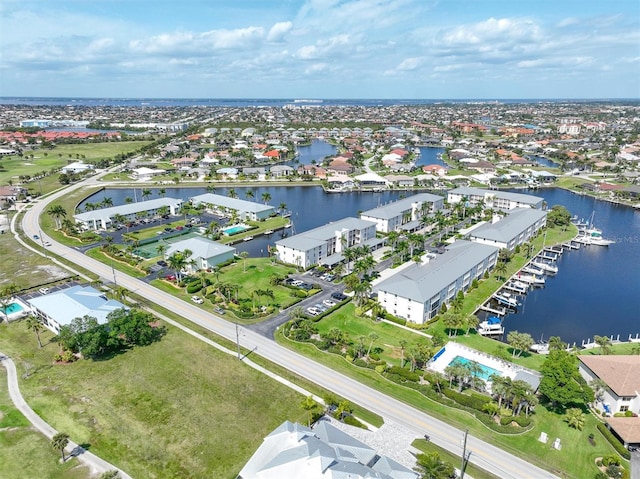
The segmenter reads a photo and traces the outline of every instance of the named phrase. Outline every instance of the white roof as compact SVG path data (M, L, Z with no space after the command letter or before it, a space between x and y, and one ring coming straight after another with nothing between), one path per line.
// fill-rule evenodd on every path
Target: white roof
M354 178L356 180L362 182L375 182L389 184L391 183L388 180L381 176L375 173L364 173L366 174L359 175Z
M80 221L107 220L119 213L124 216L144 211L156 210L163 206L176 207L182 204L182 200L173 198L164 197L133 203L110 207L86 212L74 215L74 218Z
M189 250L193 253L188 259L193 258L200 258L207 259L215 257L225 253L237 251L234 247L229 246L204 238L195 237L173 243L166 250L165 256L170 256L175 252Z

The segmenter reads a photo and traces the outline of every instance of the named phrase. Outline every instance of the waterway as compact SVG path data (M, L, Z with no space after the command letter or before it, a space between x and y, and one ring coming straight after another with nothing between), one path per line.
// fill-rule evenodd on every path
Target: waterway
M337 147L324 140L315 139L308 145L298 146L296 150L298 154L297 159L300 164L309 165L314 161L319 164L328 156L334 156L338 154L338 150ZM291 166L295 166L292 163Z
M621 339L640 332L640 213L628 207L600 201L563 190L551 188L532 191L517 191L544 197L549 207L561 203L575 216L589 218L593 211L595 225L603 230L603 236L616 240L616 244L607 247L589 246L577 251L566 252L558 261L559 273L547 279L546 287L530 292L524 301L520 312L506 316L504 323L506 331L516 330L529 333L536 339L558 336L568 343L580 342L596 335L620 335ZM403 196L404 192L350 193L326 194L320 187L310 186L250 188L258 199L266 191L272 196L268 203L277 207L283 202L292 215L293 230L298 233L350 216L358 216L359 212L394 201ZM267 245L272 245L281 238L281 232L276 232L269 237L257 237L253 240L235 245L239 251L247 251L253 256L267 256ZM124 204L126 197L141 199L141 187L135 193L130 189L110 189L101 191L88 199L94 204L107 196L112 198L114 205ZM205 192L205 188L177 188L166 187L166 196L186 199ZM240 198L245 198L246 188L234 187ZM227 195L229 188L217 187L216 194ZM151 198L158 197L157 190L151 188L154 193Z
M446 149L439 147L419 147L420 153L421 153L420 158L416 161L416 166L424 166L437 164L448 168L450 167L439 157Z

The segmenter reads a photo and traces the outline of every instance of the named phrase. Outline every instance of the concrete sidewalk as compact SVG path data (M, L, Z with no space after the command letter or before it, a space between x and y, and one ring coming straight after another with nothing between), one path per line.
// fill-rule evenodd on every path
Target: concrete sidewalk
M7 371L8 388L10 397L16 408L30 421L33 426L50 440L59 432L47 423L31 409L24 399L19 389L15 365L9 357L0 352L0 361ZM118 470L120 479L132 479L130 476L113 465L84 449L70 440L68 445L65 450L69 457L76 457L84 464L90 468L92 474L101 474L108 471Z

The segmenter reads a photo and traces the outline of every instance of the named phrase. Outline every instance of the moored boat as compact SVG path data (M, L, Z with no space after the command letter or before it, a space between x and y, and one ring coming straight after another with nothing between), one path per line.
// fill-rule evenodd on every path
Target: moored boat
M493 295L493 297L498 303L508 307L516 308L521 304L517 300L515 296L513 296L509 293L505 292L498 292Z
M491 316L486 320L479 323L477 330L478 334L485 336L490 335L500 335L504 334L504 328L500 318L496 316Z
M245 242L253 240L255 238L252 236L248 236L244 238L243 237L243 241L245 241Z
M545 272L552 273L557 273L559 268L555 265L539 260L535 261L534 259L531 264L536 267Z

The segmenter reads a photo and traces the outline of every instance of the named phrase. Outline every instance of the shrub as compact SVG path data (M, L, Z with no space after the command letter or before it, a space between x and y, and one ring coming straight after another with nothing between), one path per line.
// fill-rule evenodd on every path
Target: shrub
M602 459L602 465L606 467L612 465L620 465L621 461L618 457L611 455L607 455L609 456L604 456Z
M199 292L202 288L202 284L199 280L198 282L194 282L187 285L187 293L191 294Z
M402 325L406 325L407 321L404 319L396 317L392 315L385 315L385 319L386 319L394 323Z
M620 455L627 460L630 460L631 456L630 453L624 446L603 423L598 423L597 428L600 432L609 442Z
M343 420L344 423L353 426L358 427L364 429L368 429L365 425L356 418L354 416L348 415Z
M477 396L472 396L460 393L451 389L445 389L444 392L445 396L464 406L466 406L479 411L484 412L484 407L486 403L491 402L491 398L487 396L483 397L476 395Z
M395 366L393 366L387 369L387 374L392 374L400 377L406 380L415 382L419 382L420 378L420 374L416 372L412 372L408 369L402 368Z

